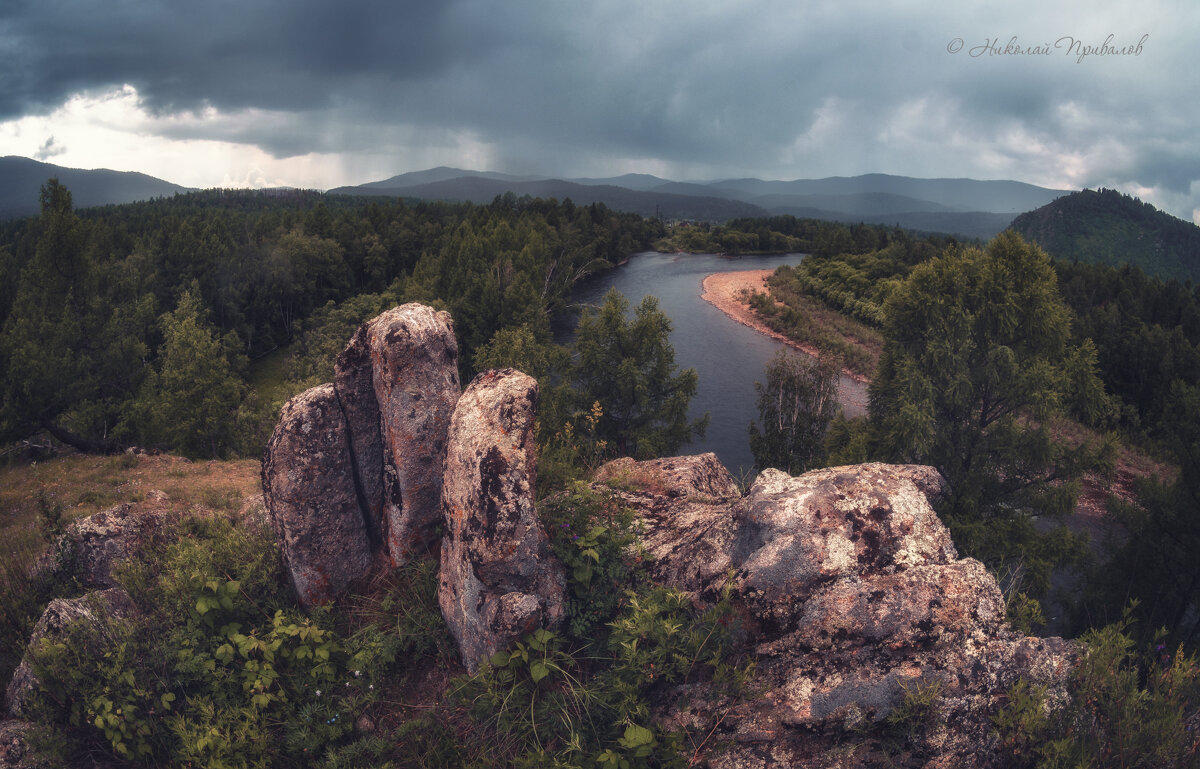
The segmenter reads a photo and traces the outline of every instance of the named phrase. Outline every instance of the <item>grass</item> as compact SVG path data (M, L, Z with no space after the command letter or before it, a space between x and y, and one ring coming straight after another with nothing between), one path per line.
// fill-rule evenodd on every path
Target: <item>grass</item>
M249 384L263 403L271 403L286 400L292 396L294 387L288 380L288 364L293 351L293 344L275 350L251 363L247 378Z
M195 504L221 511L235 512L255 503L261 493L258 460L192 462L181 457L125 455L114 456L70 455L47 461L11 465L0 469L0 680L7 681L21 656L30 628L56 590L31 580L28 573L35 560L49 547L43 532L40 497L45 507L61 512L62 526L122 503L132 503L144 509L169 507L183 511Z
M879 330L831 308L817 298L794 290L789 286L781 286L772 280L769 294L748 293L745 298L765 325L801 344L813 347L823 354L832 354L841 358L846 368L857 376L868 378L873 375L882 351L883 339Z

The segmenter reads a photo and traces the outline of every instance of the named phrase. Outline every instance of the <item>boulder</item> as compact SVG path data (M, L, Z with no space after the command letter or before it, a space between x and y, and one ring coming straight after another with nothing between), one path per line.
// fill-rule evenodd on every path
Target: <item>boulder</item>
M106 617L124 618L132 615L136 609L134 602L124 590L119 588L111 588L106 590L90 593L75 599L56 599L50 602L35 626L25 653L6 689L5 704L11 714L18 717L27 717L31 715L26 711L32 693L39 688L40 683L33 668L33 652L44 639L55 640L64 637L69 627L77 621L99 623Z
M480 662L529 631L556 624L562 617L565 586L565 571L550 551L548 538L538 521L534 504L536 469L534 430L539 390L535 379L510 369L480 373L462 394L450 425L442 497L445 534L442 541L438 600L468 670L474 673Z
M281 547L284 564L302 606L311 606L332 601L369 570L371 551L366 525L353 480L354 473L347 425L332 385L326 384L307 390L286 403L266 450L261 473L269 517Z
M381 416L384 473L383 494L384 540L393 565L401 565L434 544L441 515L442 466L446 452L446 434L460 391L457 364L458 351L450 315L412 302L385 312L370 322L367 334L375 394Z
M179 512L166 509L143 509L133 503L123 503L101 512L72 522L48 553L40 558L34 568L35 573L59 579L72 580L86 588L109 588L115 585L112 572L114 566L131 558L143 547L152 542L166 539L179 519ZM151 499L156 503L165 502L165 494L161 499Z
M742 653L757 663L745 689L755 696L733 701L709 683L675 687L654 712L660 725L710 736L711 748L696 755L713 767L984 766L998 699L1021 678L1045 688L1050 702L1065 702L1067 677L1079 654L1075 644L1056 638L1027 638L1005 624L1005 601L993 577L974 559L959 559L948 532L931 507L944 485L934 468L875 464L823 469L794 478L776 470L764 470L743 499L728 494L731 485L703 480L720 477L709 460L693 457L641 462L621 460L602 467L595 484L613 488L642 519L656 577L708 604L734 573L730 594L742 623ZM868 738L873 728L915 691L936 691L928 728L915 736L904 757L892 756Z
M384 454L380 426L381 416L376 398L369 340L369 324L364 323L357 330L344 350L337 356L334 368L334 388L348 429L350 458L354 472L352 477L361 505L369 539L373 547L378 548L383 544L383 527Z
M715 599L732 565L740 518L730 512L741 504L741 494L733 478L712 452L706 454L641 461L625 458L614 460L601 467L594 476L594 484L615 493L624 504L637 512L642 533L637 544L647 552L646 569L655 582L672 586L698 599L702 593Z
M863 574L874 574L925 563L947 564L958 558L949 534L931 507L929 498L941 493L942 479L933 467L874 464L824 469L793 477L774 469L764 470L752 486L741 519L738 547L739 588L759 619L785 631L793 624L803 603L816 588L833 580Z

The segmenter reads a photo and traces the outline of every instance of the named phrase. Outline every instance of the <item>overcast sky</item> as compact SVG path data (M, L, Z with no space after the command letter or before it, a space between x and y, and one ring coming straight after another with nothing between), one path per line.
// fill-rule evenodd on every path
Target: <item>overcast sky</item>
M70 167L136 170L192 187L288 185L326 189L438 166L564 176L605 176L640 171L683 181L746 176L789 180L879 172L924 177L1010 178L1055 188L1115 187L1200 224L1200 4L1193 0L1052 2L1046 0L898 2L767 0L730 2L474 0L5 0L0 15L0 155L23 155Z

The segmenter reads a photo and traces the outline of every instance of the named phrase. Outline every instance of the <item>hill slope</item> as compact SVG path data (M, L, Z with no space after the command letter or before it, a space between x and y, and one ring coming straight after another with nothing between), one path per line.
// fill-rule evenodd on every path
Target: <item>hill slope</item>
M49 178L55 177L71 191L75 208L82 208L139 201L187 192L188 188L135 172L120 172L103 169L95 170L71 169L22 157L9 156L0 158L0 220L32 215L39 213L39 194L41 188Z
M1059 259L1111 265L1132 264L1155 276L1200 282L1200 227L1167 214L1140 200L1113 190L1102 189L1076 192L1016 218L1011 226L1025 238L1036 242L1049 253Z

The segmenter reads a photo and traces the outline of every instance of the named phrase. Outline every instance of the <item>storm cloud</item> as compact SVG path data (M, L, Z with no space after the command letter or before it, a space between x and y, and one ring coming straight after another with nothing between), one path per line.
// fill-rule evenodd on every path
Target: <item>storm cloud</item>
M517 173L600 176L638 170L679 179L748 176L783 179L881 172L927 177L1012 178L1052 187L1112 186L1135 192L1189 220L1200 207L1199 72L1192 59L1200 27L1200 8L1189 3L1015 2L983 10L952 2L672 2L649 0L578 4L547 0L392 2L293 0L178 2L174 0L10 0L0 19L0 123L53 115L73 99L135 93L142 133L177 142L216 142L256 149L275 159L309 158L305 174L328 177L326 186L364 182L441 163ZM57 133L45 126L46 136L22 136L35 150ZM77 153L79 141L59 139ZM0 136L0 150L17 144Z

